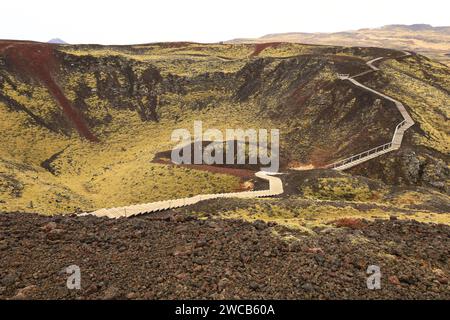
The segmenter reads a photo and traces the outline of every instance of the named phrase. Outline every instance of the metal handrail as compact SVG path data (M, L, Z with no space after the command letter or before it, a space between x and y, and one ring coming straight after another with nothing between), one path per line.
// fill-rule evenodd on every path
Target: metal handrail
M326 168L335 168L346 164L351 163L360 159L371 155L385 150L391 148L394 142L396 136L399 129L404 126L407 122L408 121L404 120L397 125L392 139L391 142L384 144L368 150L352 156L348 158L343 159L326 166Z
M340 160L327 166L327 168L334 168L359 160L364 157L383 151L390 148L392 146L392 142L390 142L377 147L376 147L360 153L352 156L348 158Z
M392 140L392 144L393 143L396 137L398 130L407 123L407 120L403 120L403 121L399 123L396 127Z
M381 60L385 57L379 57L369 61L366 63L372 70L365 71L352 77L346 74L337 74L342 79L348 80L355 84L375 93L394 102L402 115L404 119L396 126L391 142L385 144L371 149L350 157L333 163L329 165L325 166L325 168L336 168L356 161L369 156L373 154L378 153L390 149L395 150L394 143L397 137L400 141L400 144L403 137L403 132L399 134L399 130L405 125L409 125L408 128L414 124L407 111L400 109L399 104L404 109L402 104L396 100L391 98L365 86L354 80L354 78L374 71L378 71L380 69L372 64L377 61ZM409 56L412 54L404 50L404 56ZM399 143L397 141L396 147Z

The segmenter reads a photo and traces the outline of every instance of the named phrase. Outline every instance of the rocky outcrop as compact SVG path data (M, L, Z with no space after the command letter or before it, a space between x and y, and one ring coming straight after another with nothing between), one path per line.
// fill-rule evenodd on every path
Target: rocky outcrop
M450 170L443 160L434 158L430 156L419 155L416 151L408 150L401 153L399 161L400 169L407 184L422 185L433 187L438 189L447 193L450 191L448 183L450 176Z
M450 190L448 182L450 179L450 171L444 159L436 154L434 155L430 152L410 148L406 148L390 155L386 155L374 160L369 164L363 164L358 167L351 169L349 172L353 174L360 174L372 178L378 179L392 185L414 185L434 188L442 192L449 194Z

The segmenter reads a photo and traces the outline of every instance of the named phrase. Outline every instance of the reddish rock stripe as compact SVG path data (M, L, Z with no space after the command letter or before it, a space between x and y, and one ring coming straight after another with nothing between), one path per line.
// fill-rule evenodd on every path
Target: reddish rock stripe
M48 44L13 42L4 42L0 44L0 52L4 54L6 58L19 72L32 77L45 85L50 93L63 110L64 114L80 135L90 141L97 142L97 137L92 133L87 125L85 120L80 112L75 108L72 105L54 79L52 73L58 63L55 58L54 51L54 45Z

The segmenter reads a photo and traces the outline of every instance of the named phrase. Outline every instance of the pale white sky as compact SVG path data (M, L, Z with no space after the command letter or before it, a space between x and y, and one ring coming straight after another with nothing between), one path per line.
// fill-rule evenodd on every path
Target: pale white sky
M58 37L70 43L130 44L163 41L181 41L214 42L241 37L258 37L269 33L292 32L329 32L381 26L388 24L404 24L425 23L437 26L450 25L450 1L445 0L271 0L91 0L3 0L0 6L0 39L23 39L43 41Z

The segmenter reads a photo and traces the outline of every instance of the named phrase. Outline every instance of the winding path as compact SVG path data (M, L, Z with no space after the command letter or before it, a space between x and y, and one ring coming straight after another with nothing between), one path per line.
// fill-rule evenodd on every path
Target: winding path
M383 57L379 57L365 63L372 69L353 76L350 76L346 74L339 74L338 77L343 80L348 80L353 84L394 103L396 107L401 114L404 120L399 123L396 128L391 141L387 143L368 150L345 159L340 160L325 167L341 171L345 170L382 155L399 149L401 145L405 131L409 128L414 125L414 122L406 110L406 109L402 103L386 95L366 86L354 79L358 77L381 70L372 64L385 58ZM412 55L411 53L404 51L404 55L396 58L396 59Z
M195 204L205 200L224 198L258 198L276 196L284 192L282 182L280 178L276 177L277 174L260 171L255 174L256 177L269 181L269 189L267 190L230 193L210 194L198 195L193 197L170 200L120 207L105 209L100 209L93 212L80 214L83 216L90 215L112 218L128 217L165 210L178 208ZM353 76L346 74L339 74L338 77L343 80L347 80L356 86L360 87L394 103L396 107L404 119L397 125L392 139L390 142L328 165L326 168L337 170L345 170L389 152L394 151L399 149L401 145L405 131L415 124L402 103L392 98L366 86L355 80L355 78L381 70L372 64L385 58L379 57L365 63L369 66L370 70L361 73ZM398 58L411 55L409 52L404 52L404 55Z
M142 214L165 210L178 208L195 204L201 201L222 198L258 198L275 196L284 193L283 186L281 179L275 176L277 174L261 171L255 174L256 177L269 181L269 189L267 190L230 193L210 194L198 195L193 197L170 200L121 207L105 209L101 209L93 212L80 214L83 215L93 215L101 217L104 216L111 218L129 217Z

